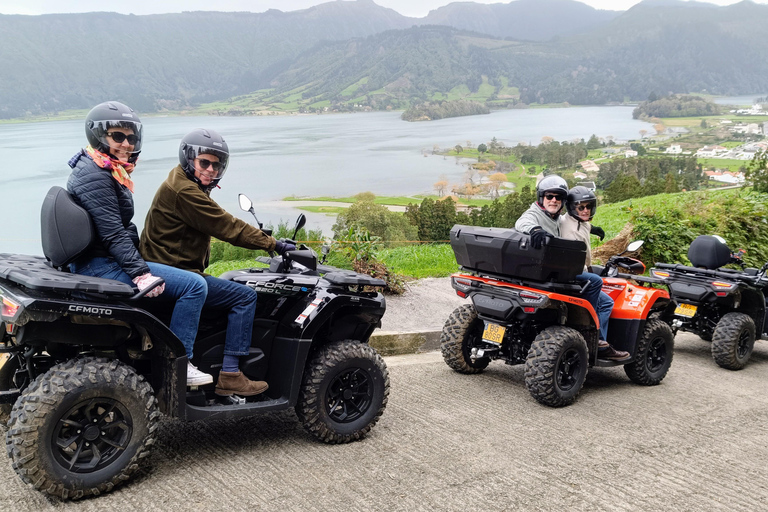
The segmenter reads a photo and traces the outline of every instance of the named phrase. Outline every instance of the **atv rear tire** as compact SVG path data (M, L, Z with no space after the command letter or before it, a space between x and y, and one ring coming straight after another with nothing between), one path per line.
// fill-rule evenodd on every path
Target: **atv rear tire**
M569 405L574 402L583 385L588 369L588 352L586 342L579 332L571 328L560 326L555 326L544 329L537 335L530 348L526 360L525 381L530 394L540 403L553 407L559 407Z
M753 350L756 337L756 330L754 321L748 314L732 312L723 316L718 323L713 333L711 350L713 359L720 367L731 370L741 370L747 363Z
M440 338L442 355L447 365L457 372L468 374L474 374L482 372L490 362L490 358L478 358L472 361L470 357L470 351L475 342L481 339L484 326L484 322L478 319L474 307L470 304L465 304L455 309L451 314L444 325Z
M105 359L87 358L58 364L34 380L18 399L12 410L6 441L6 447L14 469L24 482L43 493L63 499L74 499L108 492L137 472L142 459L149 455L160 415L151 386L129 366Z
M634 360L624 366L625 372L631 381L637 384L650 386L659 384L665 377L672 363L674 344L674 334L668 324L658 319L648 320L637 346Z
M374 426L386 407L389 393L389 378L386 364L376 350L366 344L353 340L344 340L325 345L316 353L304 372L303 380L295 410L305 429L321 441L332 444L345 443L363 438Z

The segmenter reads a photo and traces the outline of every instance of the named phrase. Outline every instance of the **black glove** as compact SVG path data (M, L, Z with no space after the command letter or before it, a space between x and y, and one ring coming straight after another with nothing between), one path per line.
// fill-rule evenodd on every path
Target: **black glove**
M547 232L540 226L536 226L530 230L530 235L531 243L532 247L536 249L540 249L544 241L549 237L552 236Z
M605 231L601 228L597 226L592 225L590 230L590 234L598 236L601 241L604 239L605 235Z
M296 249L296 246L293 244L277 240L276 239L275 247L275 251L280 255L288 251L292 251Z

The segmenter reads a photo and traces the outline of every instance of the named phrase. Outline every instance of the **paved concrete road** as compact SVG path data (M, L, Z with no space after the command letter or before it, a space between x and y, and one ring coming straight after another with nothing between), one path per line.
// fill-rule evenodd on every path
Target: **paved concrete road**
M365 441L339 446L322 445L306 435L291 412L257 418L184 424L164 422L148 472L108 495L78 502L52 502L22 485L7 463L0 464L0 510L13 512L51 510L118 511L187 510L191 511L290 510L474 511L479 510L755 511L768 509L768 342L758 342L751 364L740 373L719 369L709 357L709 345L690 335L680 335L671 371L661 386L646 388L631 384L621 369L593 369L576 404L560 410L537 405L524 387L523 367L494 363L482 375L464 376L449 370L437 352L387 358L391 376L391 397L384 416Z

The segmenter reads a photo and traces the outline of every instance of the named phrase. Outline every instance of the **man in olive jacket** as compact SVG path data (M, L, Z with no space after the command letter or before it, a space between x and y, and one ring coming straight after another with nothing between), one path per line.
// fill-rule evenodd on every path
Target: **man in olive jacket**
M211 237L248 249L261 249L281 253L295 249L293 245L278 241L250 224L231 215L210 198L210 192L216 186L226 170L229 157L228 146L222 137L212 130L198 129L188 134L182 139L179 152L180 165L174 168L159 188L147 215L140 242L140 252L145 260L161 263L201 274L205 279L208 289L204 307L228 309L228 320L223 363L215 391L219 396L253 396L268 390L267 382L249 380L239 369L239 357L249 354L257 294L252 288L204 274L209 261Z

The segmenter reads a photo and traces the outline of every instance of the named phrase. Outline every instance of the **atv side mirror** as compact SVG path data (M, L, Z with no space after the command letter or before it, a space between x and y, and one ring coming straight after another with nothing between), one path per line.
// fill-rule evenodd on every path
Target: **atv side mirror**
M242 194L238 194L238 198L239 204L241 209L245 211L250 211L252 208L252 203L250 199L248 197L241 193Z
M637 240L635 241L634 241L629 244L624 252L634 252L640 249L640 247L644 244L644 240Z
M296 222L295 230L292 239L296 240L298 232L306 223L306 217L303 213L301 214L300 214Z
M238 196L239 207L243 210L251 213L256 221L258 227L264 231L267 235L271 235L271 231L269 232L263 230L263 224L259 221L256 215L251 201L248 197L241 193Z

